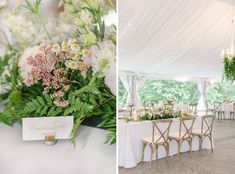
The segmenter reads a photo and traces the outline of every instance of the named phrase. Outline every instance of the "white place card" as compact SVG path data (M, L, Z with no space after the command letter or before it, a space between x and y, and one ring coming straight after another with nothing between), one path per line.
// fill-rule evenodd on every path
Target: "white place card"
M23 128L23 140L45 140L45 137L48 136L55 136L55 139L70 139L71 137L71 133L73 126L74 119L73 116L69 116L63 117L64 116L60 116L58 117L39 117L27 118L23 118L22 122Z

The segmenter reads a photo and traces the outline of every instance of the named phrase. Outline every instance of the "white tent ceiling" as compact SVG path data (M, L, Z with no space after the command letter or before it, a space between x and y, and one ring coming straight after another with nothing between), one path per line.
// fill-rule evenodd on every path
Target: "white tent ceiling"
M230 48L231 43L232 25L232 11L234 11L234 20L235 18L235 8L231 8L235 5L235 0L225 0L221 1L215 0L119 0L119 70L131 71L140 73L155 74L160 74L170 76L197 78L201 77L205 78L218 79L222 77L223 65L223 61L220 50Z

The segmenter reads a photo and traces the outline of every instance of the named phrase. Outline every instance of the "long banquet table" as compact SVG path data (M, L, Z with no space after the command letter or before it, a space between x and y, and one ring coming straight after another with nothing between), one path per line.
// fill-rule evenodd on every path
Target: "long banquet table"
M120 167L129 168L135 167L140 161L141 163L142 149L142 139L143 137L147 137L152 135L152 125L151 121L133 122L134 121L127 122L123 120L119 120L119 127L118 132L119 138L119 159L118 163ZM170 144L170 150L169 155L171 156L177 154L177 144L174 140ZM171 125L170 132L173 132L178 131L179 124L179 120L175 118ZM192 145L192 150L194 151L198 151L199 149L199 142L198 137L194 137ZM165 150L161 145L158 149L158 158L160 159L165 157L166 155ZM193 129L200 129L201 127L201 120L202 120L200 116L198 116L195 121L194 124ZM204 149L211 149L210 141L207 137L203 142L202 147ZM150 151L149 147L146 147L145 152L145 156L144 161L149 161L150 159ZM187 142L184 142L181 147L181 152L185 152L189 151L189 147ZM153 155L153 160L156 160L156 155Z

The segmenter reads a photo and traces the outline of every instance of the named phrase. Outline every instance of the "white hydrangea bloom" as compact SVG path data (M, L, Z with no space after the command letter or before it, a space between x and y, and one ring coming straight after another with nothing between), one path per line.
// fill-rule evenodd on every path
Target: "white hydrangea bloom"
M103 71L101 72L99 77L101 77L105 76L105 82L110 89L113 94L116 95L116 52L116 47L113 43L112 41L108 40L105 41L101 43L98 43L99 47L98 46L94 46L90 49L92 61L92 68L94 73L95 73L101 69L102 67L103 69ZM105 66L105 67L102 66L106 65Z
M108 40L101 43L98 43L99 47L95 46L91 47L91 51L92 63L92 68L94 73L103 68L103 72L101 73L102 77L112 63L116 61L116 54L115 45L111 42L113 41ZM106 66L104 65L107 64Z
M19 43L19 41L25 43L32 43L35 39L34 35L36 32L32 22L27 20L26 18L20 15L9 13L4 15L4 19L3 20L6 25L10 30L13 34L15 36L13 36Z
M112 62L114 63L110 64L109 68L107 70L104 75L105 75L105 83L110 89L113 94L116 95L116 62Z

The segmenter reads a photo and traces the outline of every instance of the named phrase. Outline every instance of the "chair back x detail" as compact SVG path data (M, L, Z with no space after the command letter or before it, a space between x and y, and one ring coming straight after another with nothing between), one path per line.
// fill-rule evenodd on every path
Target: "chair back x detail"
M196 117L194 116L186 116L188 117L183 117L179 118L180 122L179 125L180 123L179 130L179 137L182 138L190 137L192 132L193 125Z
M222 109L222 103L220 102L214 102L213 105L214 103L214 108L215 112L221 111Z
M217 115L218 119L220 118L223 119L225 115L225 113L222 109L222 102L214 102L214 114Z
M233 108L231 112L230 110L230 119L235 119L235 103L233 101Z
M212 134L213 128L215 117L214 115L205 115L207 116L202 116L201 132L202 137L204 134L204 136L210 134Z
M235 103L233 101L233 110L235 113Z
M168 138L170 127L172 123L173 120L171 119L164 119L160 120L156 120L152 121L152 142L156 144L163 140L164 143L167 143L168 142ZM160 128L158 124L160 124L161 123L166 123L166 124L164 128ZM157 135L158 135L156 140L155 137L156 139L156 134Z
M199 148L201 151L202 145L202 144L205 138L208 137L211 145L211 151L213 154L213 144L212 140L213 136L212 134L213 128L215 117L215 115L204 115L206 116L201 116L202 119L201 124L201 131L199 132L196 130L192 132L192 136L195 137L193 136L198 136L199 138Z
M147 145L149 144L151 152L150 155L150 168L152 165L152 157L155 150L156 152L156 157L158 160L157 154L158 156L158 148L159 146L163 146L165 148L166 152L166 155L168 159L169 151L169 143L168 139L170 127L172 123L173 120L171 119L159 119L161 120L156 120L152 121L152 137L148 138L148 137L142 139L143 143L142 158L142 162L144 158L144 152ZM161 122L161 126L159 125ZM164 124L165 123L167 124ZM165 128L162 128L163 127Z

